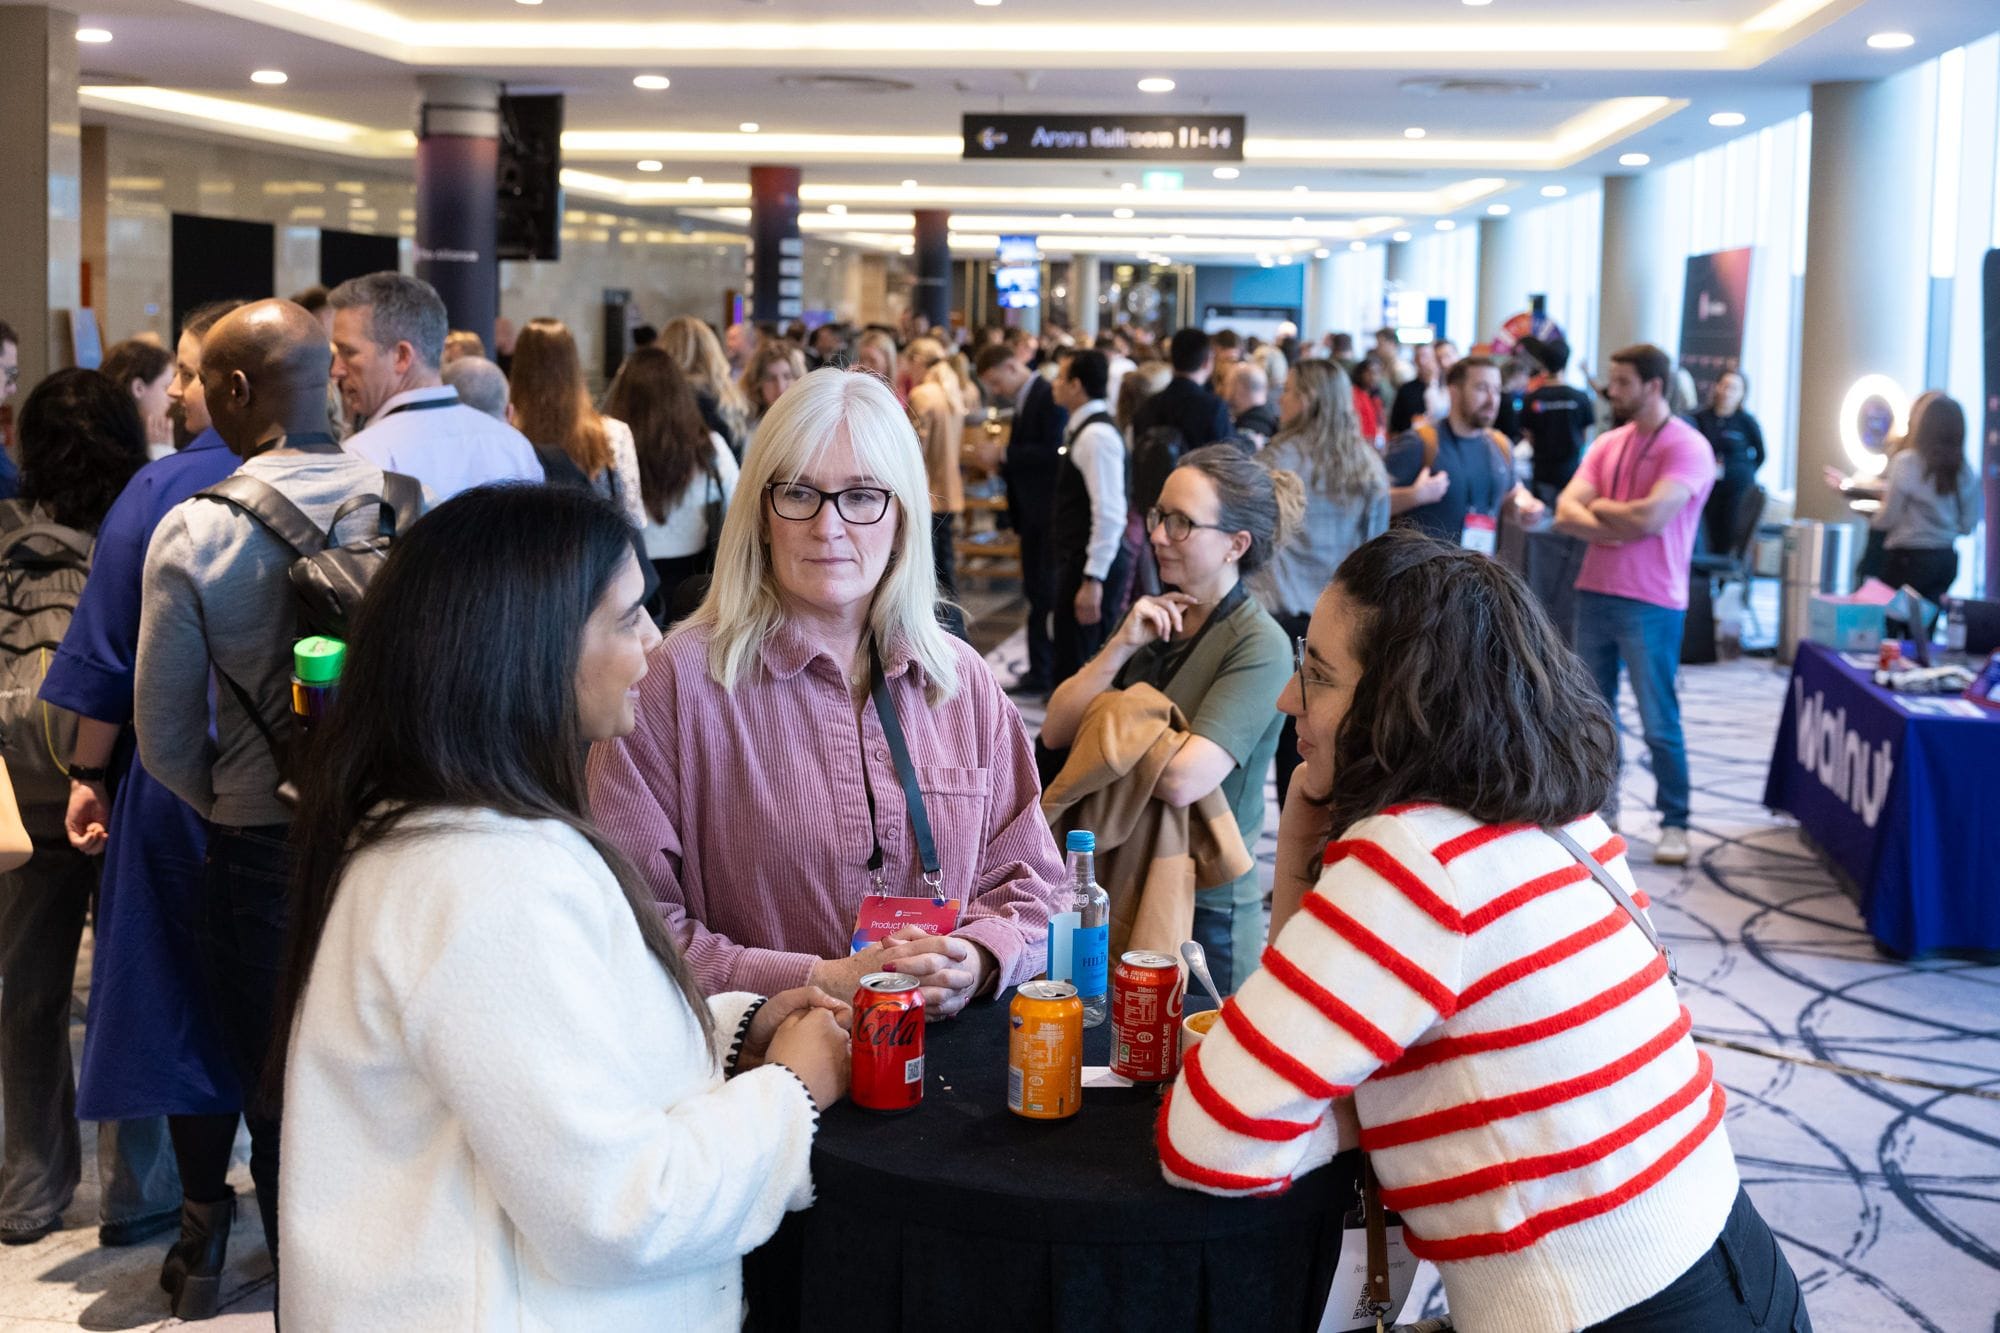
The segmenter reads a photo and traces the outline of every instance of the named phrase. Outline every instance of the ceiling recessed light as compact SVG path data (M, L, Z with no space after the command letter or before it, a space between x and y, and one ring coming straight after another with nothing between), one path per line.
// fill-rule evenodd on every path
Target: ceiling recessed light
M1350 241L1348 249L1352 252L1364 252L1368 247L1367 242L1360 239ZM1324 250L1315 251L1317 257L1325 257L1328 252Z
M651 173L663 171L663 163L657 160L648 159L637 162L636 166L639 171Z
M918 182L914 179L904 179L901 183L901 188L908 189L913 189L917 187Z
M1632 167L1643 167L1649 165L1652 160L1649 154L1638 152L1630 152L1621 155L1618 160L1621 166Z
M844 216L848 210L846 205L838 203L832 203L827 206L827 211L830 215L839 216Z
M1138 188L1137 183L1128 181L1121 183L1120 188L1122 192L1135 192Z
M1292 186L1292 192L1302 194L1309 192L1309 186L1302 184Z
M1134 215L1134 211L1129 208L1118 208L1113 210L1113 217L1120 220L1131 219Z
M688 177L687 184L692 187L698 187L704 184L704 178L697 175Z
M100 28L78 28L75 33L75 39L79 42L89 44L102 44L111 42L113 37L110 31Z
M1060 220L1066 221L1073 220L1075 214L1067 212L1059 214Z
M1322 260L1330 258L1331 254L1331 250L1324 248L1318 248L1313 253L1313 257Z
M1306 220L1303 216L1294 216L1291 220L1292 226L1300 226L1304 224Z
M1503 203L1496 203L1488 206L1487 210L1488 216L1499 217L1504 217L1511 214L1511 206Z
M1424 139L1427 135L1427 131L1420 127L1408 127L1404 132L1404 138L1411 140L1419 140Z
M533 6L542 4L542 0L516 0L516 3Z
M986 7L996 7L1002 3L1002 0L974 0L975 5Z
M754 134L759 132L761 128L759 122L749 121L739 123L739 132L746 134Z
M1392 240L1399 243L1408 243L1412 238L1412 233L1408 231L1398 231L1392 234Z
M1434 225L1436 230L1443 232L1448 232L1456 229L1457 223L1451 219L1438 219Z
M1139 91L1152 94L1161 94L1173 92L1177 86L1172 78L1158 77L1147 77L1138 81L1137 86Z
M1492 3L1492 0L1462 0L1463 4L1470 7L1483 7Z
M1909 48L1915 44L1915 38L1909 33L1892 31L1873 34L1867 40L1867 47L1878 50L1899 50Z
M1542 197L1552 199L1565 197L1568 192L1565 186L1554 184L1541 187L1540 193Z
M633 85L641 90L656 91L668 89L670 85L670 80L667 76L651 74L643 74L634 77Z
M1719 112L1711 115L1708 119L1709 125L1721 128L1731 128L1741 126L1746 123L1746 116L1739 112Z
M1234 180L1240 176L1240 171L1237 167L1225 166L1215 168L1212 173L1214 178L1220 180Z
M251 82L262 85L282 85L288 81L288 77L283 71L266 69L254 71L250 76Z

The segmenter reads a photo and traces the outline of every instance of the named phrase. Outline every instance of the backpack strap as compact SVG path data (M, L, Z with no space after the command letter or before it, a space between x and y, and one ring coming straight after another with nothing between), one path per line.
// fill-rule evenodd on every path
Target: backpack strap
M382 493L353 496L342 503L335 512L329 525L328 542L333 540L341 523L350 516L363 512L372 505L378 507L377 533L381 538L393 539L408 529L420 515L422 504L421 484L407 475L384 471Z
M1488 427L1485 433L1490 443L1498 455L1502 464L1511 477L1514 467L1514 459L1511 445L1504 433L1495 428Z
M219 501L239 509L254 519L301 558L316 554L325 548L328 538L301 510L279 491L259 479L238 472L198 493L197 497Z
M1423 450L1420 471L1430 470L1436 461L1439 450L1439 439L1437 430L1433 424L1427 422L1416 425L1414 429L1422 444Z
M94 538L66 525L37 521L0 533L0 540L4 540L4 548L0 548L0 559L11 560L21 545L37 538L50 542L74 558L73 563L88 566L94 547Z

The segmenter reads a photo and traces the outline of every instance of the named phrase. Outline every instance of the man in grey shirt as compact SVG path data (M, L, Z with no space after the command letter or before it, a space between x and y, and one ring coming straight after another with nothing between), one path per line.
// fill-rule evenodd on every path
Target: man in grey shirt
M287 726L294 615L288 572L294 553L250 516L228 503L198 495L170 510L153 535L144 568L134 710L140 754L148 770L210 822L200 937L216 1010L247 1095L257 1088L270 1038L271 1006L280 967L293 858L287 839L291 810L276 797L280 771L262 731L225 681L215 691L217 741L208 732L211 669L244 691L273 730ZM382 468L341 450L325 429L329 363L325 335L316 317L289 301L265 300L242 307L213 326L204 342L201 375L212 426L244 461L239 471L273 486L324 531L342 502L383 492ZM246 1111L252 1134L251 1169L270 1253L277 1256L278 1125L275 1116ZM373 506L348 521L357 534L376 519Z

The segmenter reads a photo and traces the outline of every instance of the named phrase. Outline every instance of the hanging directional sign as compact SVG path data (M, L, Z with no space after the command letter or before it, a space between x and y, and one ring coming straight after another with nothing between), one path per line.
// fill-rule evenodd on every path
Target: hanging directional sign
M968 159L1187 161L1242 161L1245 118L1239 115L1093 115L967 114L963 116L963 158Z

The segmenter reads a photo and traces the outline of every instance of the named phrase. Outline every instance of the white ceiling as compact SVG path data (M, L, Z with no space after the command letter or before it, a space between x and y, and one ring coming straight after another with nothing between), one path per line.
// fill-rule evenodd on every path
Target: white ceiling
M852 187L855 214L896 207L861 190L913 180L959 212L1106 215L1114 202L1154 215L1339 218L1468 215L1495 199L1529 201L1550 181L1583 186L1634 150L1667 162L1744 132L1710 127L1712 111L1740 111L1751 129L1803 111L1813 82L1884 76L2000 27L1995 0L1627 0L1500 0L1476 9L1456 0L1260 0L1255 23L1238 23L1213 0L1098 0L1083 23L1075 0L1006 0L995 8L954 0L553 0L531 7L500 0L93 0L78 22L112 30L111 44L81 48L87 82L126 86L85 100L87 119L142 119L209 136L235 134L352 156L407 157L417 74L441 68L488 74L515 88L566 94L566 161L595 179L583 192L637 203L730 205L750 160L799 161L810 186ZM963 111L1242 113L1250 138L1237 180L1214 181L1208 164L1185 164L1187 197L1118 194L1141 170L1133 164L961 163L953 146ZM1522 84L1514 93L1467 95L1431 91L1449 77ZM815 81L816 74L894 80L890 90L856 93ZM1009 207L1008 194L1055 188L1085 192L1069 199ZM1917 37L1909 50L1871 51L1866 37L1890 29ZM1167 75L1179 85L1164 97L1135 91L1141 75ZM257 125L271 110L321 118L331 124ZM670 90L642 93L630 81L639 72L669 75ZM260 67L286 70L284 87L252 86L247 75ZM692 199L683 182L703 176L707 197ZM216 101L162 108L189 93ZM1278 196L1303 184L1311 194L1297 203ZM635 169L642 156L665 165L657 174Z

